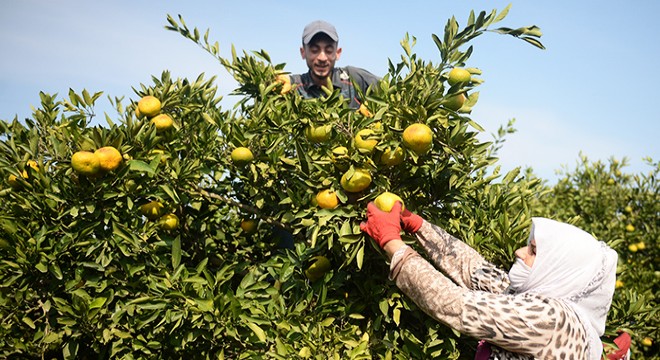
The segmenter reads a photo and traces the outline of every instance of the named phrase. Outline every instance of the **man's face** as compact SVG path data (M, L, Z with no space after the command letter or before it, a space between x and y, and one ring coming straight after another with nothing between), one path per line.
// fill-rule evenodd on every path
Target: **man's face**
M305 45L300 49L302 58L305 60L315 81L316 82L324 80L330 75L336 61L340 58L341 52L341 48L338 48L337 43L326 37L319 37L318 39L314 38L309 44Z

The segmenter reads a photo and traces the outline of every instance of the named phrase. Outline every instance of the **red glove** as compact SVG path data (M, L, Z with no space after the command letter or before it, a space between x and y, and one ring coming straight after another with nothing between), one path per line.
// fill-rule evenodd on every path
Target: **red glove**
M402 204L397 201L389 213L379 210L374 203L370 202L367 206L367 222L362 222L360 225L361 230L365 232L373 238L382 249L386 243L392 240L401 240L400 233L401 229L400 218Z
M403 224L403 229L407 232L412 233L416 233L422 225L423 220L420 216L415 214L411 212L406 208L401 214L401 221Z

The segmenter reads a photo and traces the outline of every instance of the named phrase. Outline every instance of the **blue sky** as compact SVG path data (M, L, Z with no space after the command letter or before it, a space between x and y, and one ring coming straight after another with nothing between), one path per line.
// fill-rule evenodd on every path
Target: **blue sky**
M438 62L439 56L430 34L442 36L445 23L453 14L462 26L471 11L502 9L511 2L512 10L500 26L517 27L537 24L544 34L541 40L548 49L539 50L519 40L496 34L487 34L474 42L475 51L467 65L482 69L485 82L479 89L480 99L471 117L487 129L481 139L489 140L498 127L515 117L517 133L508 136L500 155L500 162L505 170L518 166L530 166L540 176L554 183L555 171L563 168L574 169L581 153L593 160L628 158L630 164L625 171L637 173L651 170L642 159L651 156L657 163L660 153L660 118L656 99L660 76L656 68L660 53L656 17L660 10L659 1L419 1L339 1L329 2L273 1L133 1L123 0L99 2L76 0L46 1L25 0L15 1L3 0L0 17L0 119L29 118L32 106L39 105L39 91L66 96L69 88L137 99L132 89L151 82L151 77L169 69L174 77L195 78L201 73L216 75L220 93L226 95L237 86L220 64L203 50L176 33L164 29L167 15L182 15L189 26L210 30L210 38L220 43L222 56L229 57L232 43L239 50L267 50L275 63L287 63L286 70L297 74L307 70L299 54L300 38L304 24L316 19L326 19L337 26L343 53L338 65L360 66L382 76L387 70L388 58L397 63L402 52L399 43L407 32L418 39L415 51L421 59ZM95 108L100 120L106 112L115 117L104 96ZM230 105L234 100L227 96L223 104Z

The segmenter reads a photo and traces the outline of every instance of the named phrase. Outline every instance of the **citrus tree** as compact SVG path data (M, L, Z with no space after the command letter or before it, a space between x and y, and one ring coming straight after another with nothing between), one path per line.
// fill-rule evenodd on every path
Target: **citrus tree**
M632 352L634 358L656 358L660 353L658 341L660 337L660 297L660 260L658 216L660 212L660 191L658 180L660 165L651 159L647 159L650 169L647 173L631 174L625 172L626 160L610 159L608 163L590 160L582 155L577 167L570 171L564 170L558 183L550 189L550 196L540 197L540 203L534 206L534 213L544 216L556 216L563 219L567 219L606 242L619 253L616 288L612 306L608 319L605 341L611 340L621 331L626 331L631 335L633 342Z
M418 58L413 49L416 39L408 35L401 42L403 53L399 62L390 61L387 75L361 98L365 100L356 112L331 84L320 99L303 100L287 80L285 64L274 64L265 51L221 56L218 44L209 42L208 35L170 16L168 28L194 41L218 60L238 82L236 106L223 110L213 78L175 79L166 70L149 85L140 85L134 99L110 98L118 113L106 116L107 126L90 126L99 93L70 91L67 98L41 93L41 104L27 120L0 121L0 167L4 210L0 216L0 285L1 349L5 357L43 357L160 358L191 356L195 358L455 358L471 356L477 340L465 338L427 317L387 279L388 267L380 250L359 229L367 203L386 191L402 197L407 207L464 239L497 264L510 264L514 250L525 240L533 207L549 189L529 172L498 173L496 153L498 143L482 143L476 139L482 129L469 115L477 103L481 72L467 64L473 50L469 41L488 32L508 34L542 48L538 27L490 28L507 16L508 8L501 11L471 13L462 29L454 17L447 22L443 36L432 35L441 59L435 63Z

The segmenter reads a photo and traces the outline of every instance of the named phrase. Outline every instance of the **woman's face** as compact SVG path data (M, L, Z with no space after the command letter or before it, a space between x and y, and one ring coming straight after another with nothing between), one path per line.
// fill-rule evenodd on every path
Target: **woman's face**
M521 259L525 264L531 268L534 262L536 255L536 244L535 239L532 239L528 246L523 247L515 251L515 256Z

